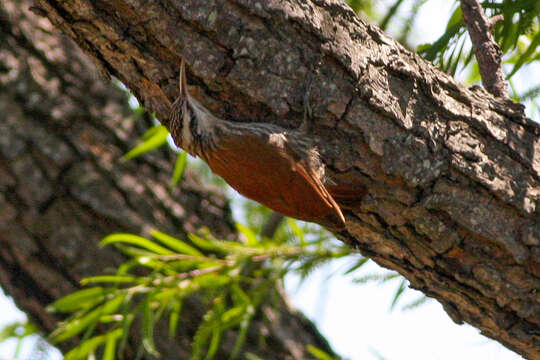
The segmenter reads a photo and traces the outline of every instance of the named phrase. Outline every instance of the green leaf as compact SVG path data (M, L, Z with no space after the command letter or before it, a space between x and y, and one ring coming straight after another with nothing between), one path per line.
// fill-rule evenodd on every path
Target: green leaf
M300 244L303 246L307 244L305 237L304 231L300 228L295 220L291 218L287 218L287 222L294 234L300 240Z
M127 295L124 294L120 294L107 302L103 305L81 317L76 317L69 321L60 325L51 335L52 341L56 343L69 339L90 327L96 324L101 316L110 314L116 311L122 304Z
M388 25L390 21L394 16L401 5L403 1L404 0L398 0L394 2L394 3L389 9L386 14L382 21L380 22L379 26L382 30L386 30Z
M154 340L154 334L153 336L155 322L154 313L151 304L151 296L148 296L143 304L142 324L143 332L143 341L142 339L143 348L150 354L154 356L158 357L160 356L155 345Z
M195 256L203 256L203 254L195 248L180 240L176 238L164 233L157 230L152 230L150 233L152 237L153 237L157 240L171 249L179 253L184 254Z
M242 317L246 312L246 306L242 305L238 306L236 306L229 309L223 313L221 317L221 321L224 323L229 323L229 322L238 320L238 318Z
M502 43L501 44L501 49L504 54L512 47L514 43L513 39L517 39L518 33L518 24L512 22L513 16L513 12L508 8L503 9L504 18L502 31L501 34Z
M529 45L529 46L526 51L522 54L516 62L511 72L508 76L508 79L512 77L524 64L530 60L531 60L531 56L540 44L540 32L538 32Z
M172 251L158 245L150 240L140 236L126 233L116 233L107 236L101 240L100 245L103 246L110 244L125 243L138 246L159 255L169 255L174 254Z
M421 45L417 48L417 52L421 53L428 61L433 61L438 57L442 62L444 59L444 52L448 49L450 40L460 33L463 26L463 21L461 9L458 5L449 20L446 27L444 34L439 37L436 41L431 44L425 44Z
M312 345L307 345L306 348L307 351L314 356L315 356L316 359L321 360L336 360L336 358L330 355L324 351Z
M458 33L462 26L462 24L457 24L452 27L445 32L440 38L430 45L424 45L418 48L418 51L424 53L424 56L427 60L432 61L436 58L438 54L443 53L448 46L449 41Z
M178 299L174 299L171 306L171 310L169 318L169 335L172 339L173 338L175 337L177 332L180 315L182 308L182 299L180 298L176 298Z
M171 289L160 289L158 293L154 294L153 297L154 300L164 304L167 304L173 300L178 294L178 289L175 287Z
M181 180L184 173L187 162L187 152L183 151L182 152L178 154L175 164L173 174L171 180L171 187L175 187L179 182Z
M161 146L165 144L167 140L169 133L166 127L161 125L156 125L148 130L142 137L143 142L135 147L127 153L122 157L121 161L126 161L134 158L152 150Z
M224 299L223 295L217 297L213 300L213 304L211 308L203 315L203 319L199 325L195 334L193 337L191 359L194 360L202 358L203 351L210 337L213 333L214 328L221 326L218 321L220 319L219 315L223 310L224 306L223 305Z
M255 246L260 243L255 233L249 228L239 223L236 223L236 227L237 229L241 234L245 236L246 240L246 244L249 246Z
M174 271L182 273L188 271L195 269L201 269L207 267L213 267L218 266L222 263L216 261L212 261L204 257L200 257L200 260L196 259L184 259L173 261L166 262Z
M133 283L137 282L137 278L132 276L126 275L103 275L99 276L95 276L82 279L81 282L82 285L87 285L97 283Z
M231 355L231 359L235 359L238 357L247 337L247 332L252 319L255 313L253 306L249 305L244 313L243 318L241 322L237 337Z
M247 293L236 283L233 283L229 290L231 290L234 301L234 303L246 305L247 304L251 304L251 300Z
M141 140L145 141L152 138L157 134L158 134L163 131L164 126L160 125L155 125L147 130L141 137Z
M200 289L215 288L220 288L230 283L233 280L228 276L224 275L220 275L213 273L205 274L197 276L192 280L193 285L199 287Z
M129 274L130 271L134 268L138 266L140 264L135 260L129 260L118 267L116 274L119 275Z
M92 353L100 346L105 343L110 338L117 339L122 333L122 329L117 329L108 333L90 338L82 342L77 346L65 354L64 360L74 360L85 359ZM103 359L107 359L104 356Z
M157 272L163 273L168 276L173 276L177 275L177 272L165 262L158 259L153 255L151 256L141 256L136 258L137 262L142 266L155 270Z
M88 308L102 301L105 295L111 292L100 287L92 287L94 288L83 289L70 294L64 297L59 299L47 306L47 311L54 312L56 311L61 312L71 312L79 309Z
M393 298L390 308L392 311L397 303L397 302L404 291L406 287L407 281L404 279L403 279L400 284Z
M132 110L132 115L131 113L130 118L138 118L143 116L146 112L146 108L145 108L142 106L138 106ZM128 94L132 97L131 93L128 92Z
M120 345L118 346L119 350L117 351L121 354L124 354L130 334L130 328L136 316L132 313L130 313L130 307L125 305L123 311L122 309L123 319L124 319L122 325L122 335L120 341Z
M214 252L218 252L227 254L230 251L220 243L215 241L208 240L191 233L187 235L191 242L192 242L199 248L203 250Z
M116 346L118 338L122 335L122 329L118 329L113 332L107 334L106 336L106 340L104 352L102 359L103 360L114 360L116 356Z
M427 302L427 301L431 299L424 295L421 296L415 300L403 306L402 309L403 311L407 310L411 310L417 308L421 305Z
M133 260L122 265L121 267L124 271L140 264L138 262L136 259L137 257L146 256L155 256L156 254L147 250L138 247L127 245L120 243L114 243L115 248L127 256L133 258ZM121 273L119 267L119 271L116 273Z
M360 260L353 264L353 266L352 266L344 272L344 275L347 275L355 271L361 267L367 262L369 261L369 258L361 258Z
M88 339L82 342L78 345L65 354L64 360L75 360L84 359L91 353L95 351L95 349L105 343L106 339L105 335L100 335Z
M219 326L215 326L212 330L212 335L210 343L205 359L208 360L212 360L219 349L219 347L221 340L222 334L222 330Z
M447 31L451 29L457 25L461 25L462 23L463 18L461 8L460 6L457 6L449 20L447 24L446 29Z

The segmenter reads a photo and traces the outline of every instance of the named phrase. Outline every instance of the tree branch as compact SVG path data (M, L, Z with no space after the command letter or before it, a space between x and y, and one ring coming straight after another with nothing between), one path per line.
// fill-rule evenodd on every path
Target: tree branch
M114 231L144 233L149 226L181 237L202 227L210 227L216 236L228 239L236 237L227 201L221 194L201 183L197 175L188 169L177 188L171 190L168 185L174 160L167 151L154 151L125 163L119 161L120 157L136 144L139 137L154 121L148 116L141 118L133 116L126 93L117 86L100 81L95 68L70 39L55 35L51 23L28 12L29 2L24 0L5 0L0 3L0 150L0 284L16 303L41 330L49 333L62 318L45 310L51 302L80 288L80 279L115 268L125 260L111 247L99 248L98 241ZM255 316L244 349L267 359L311 359L305 345L312 344L332 354L332 350L310 321L277 297L277 306L264 307L263 312L272 314L271 321L264 316ZM170 339L166 323L156 327L155 338L163 359L186 359L190 357L191 343L198 324L205 310L197 299L189 298L184 303L177 338ZM216 358L229 358L235 344L231 331ZM126 355L125 359L155 359L149 356L142 358L136 354L140 342L135 335L129 338L134 350ZM71 344L63 343L59 347L64 351Z
M471 39L476 58L477 59L483 84L488 91L495 96L504 98L508 98L507 85L502 71L501 60L502 53L498 45L491 34L490 29L494 24L488 20L479 1L477 0L460 0L463 17ZM493 21L501 21L500 17L496 17Z

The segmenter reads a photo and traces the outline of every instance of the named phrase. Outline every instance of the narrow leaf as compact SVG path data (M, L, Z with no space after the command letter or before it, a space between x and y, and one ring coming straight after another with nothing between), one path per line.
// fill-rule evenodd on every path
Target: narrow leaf
M104 352L102 359L103 360L114 360L116 356L116 347L118 338L122 335L122 329L118 329L112 332L111 332L106 335L106 340Z
M306 245L307 243L305 239L305 235L303 230L299 227L297 223L294 219L288 218L287 220L288 224L296 237L300 240L300 244L302 245Z
M130 309L128 306L124 306L124 308L122 312L124 320L122 324L122 330L119 348L119 349L118 353L123 354L127 345L127 342L129 338L131 326L136 316L132 313L130 313Z
M362 258L354 264L348 269L344 272L344 275L347 275L355 271L361 267L368 261L369 261L369 258Z
M122 275L103 275L99 276L95 276L82 279L81 282L82 285L87 285L97 283L133 283L137 281L137 278L132 276Z
M178 154L175 164L173 174L171 178L171 187L175 187L179 182L181 180L184 173L187 162L187 152L183 151L182 152Z
M142 324L143 330L143 338L142 343L145 350L150 354L154 356L159 357L159 352L158 352L154 342L154 337L153 333L155 321L154 314L151 304L150 297L147 297L144 303L143 308Z
M47 311L54 312L54 311L63 312L69 312L91 306L96 304L100 302L103 298L109 291L107 291L101 287L92 287L94 288L83 289L70 294L52 303L47 307Z
M182 298L178 298L174 300L171 306L171 310L169 318L169 336L173 339L176 335L178 327L178 324L182 307Z
M380 22L379 26L382 30L386 30L388 25L390 21L394 16L401 5L403 1L404 0L397 0L389 9L386 14L382 21Z
M213 359L219 348L220 342L221 342L222 330L219 326L215 326L212 331L212 335L210 343L205 359L209 360Z
M320 360L334 360L336 359L324 351L312 345L307 345L305 349L317 359Z
M152 230L150 233L152 237L153 237L157 240L171 249L179 253L184 254L195 256L204 256L201 252L181 240L164 233L157 230Z
M228 284L233 280L229 276L223 275L214 274L210 273L210 274L199 275L192 280L192 283L196 286L200 287L201 289L210 288L219 288Z
M69 339L94 325L99 320L100 316L110 314L116 311L121 305L125 298L124 294L115 297L98 308L79 318L75 318L68 322L63 324L52 333L51 336L53 342L60 342Z
M205 239L194 234L188 234L188 238L199 248L203 250L211 251L215 252L228 253L229 251L228 249L224 247L221 243Z
M403 279L400 284L393 298L390 308L392 311L397 303L397 302L404 291L406 287L407 281L404 279Z
M514 75L526 62L530 60L531 56L538 46L540 46L540 32L538 32L529 45L529 46L526 51L522 54L516 62L511 72L508 76L508 79Z
M228 323L241 317L246 313L246 306L236 306L232 308L229 309L223 313L221 317L221 321L224 323Z
M136 235L125 233L116 233L107 236L101 240L100 245L103 246L110 244L121 243L125 243L138 246L145 249L157 254L162 255L169 255L173 254L173 252L143 237Z
M240 354L240 352L246 340L247 334L251 320L255 312L254 308L250 304L244 313L244 317L240 324L240 328L238 332L237 338L234 345L231 356L232 359L236 359Z
M85 359L90 353L95 351L95 349L105 343L106 339L105 335L100 335L88 339L69 351L65 355L64 360L74 360Z
M251 304L251 300L247 293L239 286L235 283L229 288L232 292L233 298L235 303L244 304L242 305Z
M446 31L441 37L432 44L422 45L418 47L418 52L423 53L423 55L427 60L432 61L436 58L438 54L442 54L447 47L450 40L458 33L462 26L462 22L454 25L448 29Z
M236 227L239 232L246 237L246 244L249 246L253 246L258 245L259 241L255 233L249 228L239 223L236 223Z
M121 160L126 161L134 158L152 150L161 146L165 144L169 133L165 126L160 125L154 126L156 127L151 128L142 136L143 142L135 147L123 156Z

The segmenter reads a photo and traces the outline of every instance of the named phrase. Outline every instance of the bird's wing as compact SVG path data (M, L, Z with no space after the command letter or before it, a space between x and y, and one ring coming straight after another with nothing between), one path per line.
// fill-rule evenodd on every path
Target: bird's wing
M250 133L246 130L245 134L229 136L220 140L212 156L206 159L213 171L224 178L231 186L244 195L264 204L273 209L286 215L310 221L322 222L324 217L330 216L343 225L345 220L340 208L327 190L316 172L311 170L309 164L291 153L287 147L267 141L265 137Z

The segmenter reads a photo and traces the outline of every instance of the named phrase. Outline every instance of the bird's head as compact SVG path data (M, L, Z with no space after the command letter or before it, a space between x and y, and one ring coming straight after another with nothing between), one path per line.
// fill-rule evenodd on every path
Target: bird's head
M202 146L201 139L212 136L214 131L213 127L219 119L215 117L201 104L189 94L187 86L185 62L182 58L180 69L179 88L179 95L173 104L171 109L170 122L171 133L176 145L182 148L193 155L199 155Z
M179 94L171 107L170 122L170 127L172 136L177 146L186 150L189 151L193 138L190 129L190 123L192 118L194 117L193 110L189 104L189 100L190 96L187 89L187 84L185 70L185 62L182 58L179 79Z

